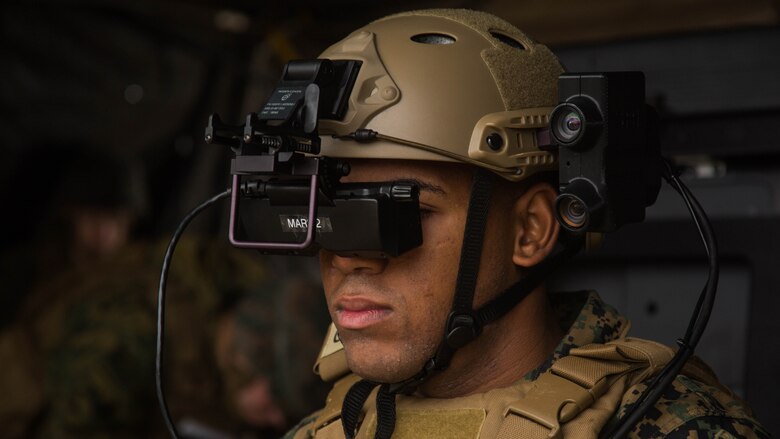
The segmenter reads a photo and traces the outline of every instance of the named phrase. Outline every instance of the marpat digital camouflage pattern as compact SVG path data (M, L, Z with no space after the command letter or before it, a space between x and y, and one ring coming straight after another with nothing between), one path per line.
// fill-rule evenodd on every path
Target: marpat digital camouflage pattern
M753 416L748 406L740 399L723 386L705 384L681 374L630 434L628 438L756 438L763 439L772 437ZM550 297L562 328L566 334L553 353L543 364L523 377L523 381L532 382L549 369L554 362L568 355L571 349L594 343L603 343L616 340L630 322L612 307L604 303L595 292L578 292L574 293L553 293ZM625 394L612 422L619 420L647 387L646 382L630 387ZM310 428L317 418L317 412L304 419L286 435L284 439L291 439L302 431L307 431L301 437L314 437ZM694 358L697 367L709 369L699 360Z

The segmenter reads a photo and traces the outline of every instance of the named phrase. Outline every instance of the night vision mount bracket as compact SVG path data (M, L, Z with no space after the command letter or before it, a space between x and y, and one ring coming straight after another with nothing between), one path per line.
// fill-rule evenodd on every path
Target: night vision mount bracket
M260 113L249 113L243 126L224 124L217 114L211 115L205 134L206 142L230 146L235 154L231 164L232 184L229 226L229 241L236 247L254 249L269 253L313 255L322 247L341 254L372 256L396 256L422 243L418 201L419 191L414 184L399 182L363 184L358 186L340 183L340 179L351 171L347 163L333 158L312 156L320 153L319 120L343 120L351 92L361 65L361 61L316 59L290 62L286 65L282 77Z

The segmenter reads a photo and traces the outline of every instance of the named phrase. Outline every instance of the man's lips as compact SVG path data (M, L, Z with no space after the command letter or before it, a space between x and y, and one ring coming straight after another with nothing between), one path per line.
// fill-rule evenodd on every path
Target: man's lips
M368 299L357 297L344 297L336 301L336 311L337 325L342 329L362 329L378 323L389 317L392 312L391 307L373 301Z

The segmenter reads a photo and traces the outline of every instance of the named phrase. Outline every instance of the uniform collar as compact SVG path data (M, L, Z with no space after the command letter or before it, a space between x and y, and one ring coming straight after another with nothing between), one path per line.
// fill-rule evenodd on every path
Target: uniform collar
M548 370L557 359L568 355L571 349L593 343L605 343L617 339L626 332L629 325L628 319L622 316L611 306L607 304L593 291L582 291L571 293L550 293L550 300L557 315L561 328L566 334L550 356L539 366L524 376L523 381L534 381L541 374Z

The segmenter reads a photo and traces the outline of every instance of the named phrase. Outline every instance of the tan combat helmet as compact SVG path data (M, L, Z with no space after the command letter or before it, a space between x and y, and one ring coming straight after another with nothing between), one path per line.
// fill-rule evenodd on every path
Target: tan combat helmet
M362 65L350 98L347 114L342 121L321 120L322 155L345 158L383 158L466 162L489 169L509 180L520 180L542 170L556 170L555 154L539 149L536 132L549 126L549 113L557 102L557 79L564 69L548 48L535 42L509 23L492 15L476 11L434 9L403 13L383 18L357 30L322 53L321 58L361 60ZM357 130L374 130L377 134L372 142L359 142L349 137Z

